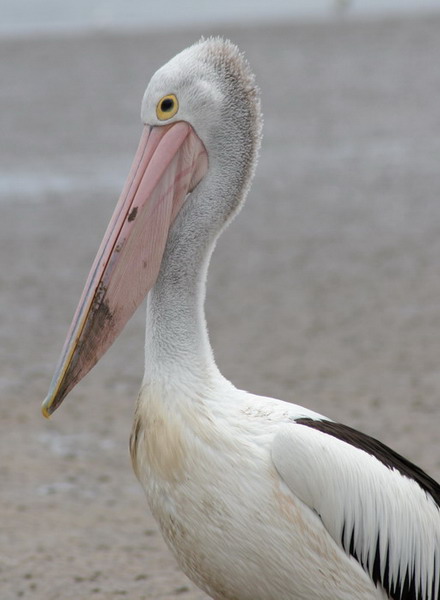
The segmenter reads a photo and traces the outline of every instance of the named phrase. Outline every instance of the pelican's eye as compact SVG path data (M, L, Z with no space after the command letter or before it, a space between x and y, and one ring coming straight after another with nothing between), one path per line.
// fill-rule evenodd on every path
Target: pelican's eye
M156 113L159 120L166 120L172 118L177 112L179 107L177 97L173 94L165 96L158 102L156 109Z

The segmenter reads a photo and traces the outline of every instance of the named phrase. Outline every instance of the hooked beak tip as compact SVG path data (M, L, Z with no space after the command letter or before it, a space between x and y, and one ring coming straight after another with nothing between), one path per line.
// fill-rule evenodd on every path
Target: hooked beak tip
M50 419L51 414L49 411L47 406L46 405L46 401L44 401L42 406L41 409L42 414L46 419Z
M42 404L41 409L42 414L46 419L50 419L50 418L53 413L55 409L53 407L53 399L50 394L48 394Z

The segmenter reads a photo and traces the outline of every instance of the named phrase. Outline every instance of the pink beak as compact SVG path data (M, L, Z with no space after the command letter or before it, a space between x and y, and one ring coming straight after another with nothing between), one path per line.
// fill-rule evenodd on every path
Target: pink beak
M181 121L173 124L159 127L145 126L135 158L125 185L94 262L67 336L48 394L42 406L43 413L47 418L55 411L70 390L84 377L111 345L154 284L157 278L170 227L183 204L188 193L192 191L206 173L208 166L208 157L203 144L188 123Z

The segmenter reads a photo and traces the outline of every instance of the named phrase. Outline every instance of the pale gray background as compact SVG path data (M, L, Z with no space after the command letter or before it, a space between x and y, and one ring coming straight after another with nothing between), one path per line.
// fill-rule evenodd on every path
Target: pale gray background
M5 600L22 597L40 600L205 598L179 572L152 519L130 465L128 441L135 399L142 374L144 312L141 308L111 351L74 391L49 423L38 412L85 278L121 188L140 134L139 103L147 80L160 64L203 34L220 33L232 38L247 53L261 87L266 132L257 175L246 207L218 244L209 277L207 311L213 346L222 371L240 387L301 403L380 438L439 478L440 352L440 15L361 19L348 15L309 22L204 27L118 32L41 33L0 38L0 283L1 289L0 402L0 597Z

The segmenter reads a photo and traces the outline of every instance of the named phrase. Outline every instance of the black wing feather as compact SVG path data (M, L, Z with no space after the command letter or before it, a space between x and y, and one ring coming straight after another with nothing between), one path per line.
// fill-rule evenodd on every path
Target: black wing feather
M318 430L323 433L333 436L373 456L387 467L391 469L395 469L403 476L414 480L434 501L440 511L440 485L420 468L378 440L343 424L325 420L317 420L309 418L300 418L295 420L296 424L304 425ZM376 585L380 584L386 591L392 600L426 600L419 585L417 594L415 573L407 571L400 581L392 583L389 570L388 549L385 562L381 559L379 545L379 532L377 532L376 550L372 557L373 564L371 569L369 560L364 564L356 552L354 542L354 529L351 533L349 547L345 547L344 543L345 535L345 524L342 531L341 542L344 550L354 557L363 567L367 571L372 573L372 578ZM434 598L435 586L435 577L432 585L430 598ZM439 559L434 555L433 560L437 570L439 567ZM381 564L385 564L382 577ZM436 599L440 600L440 590Z

